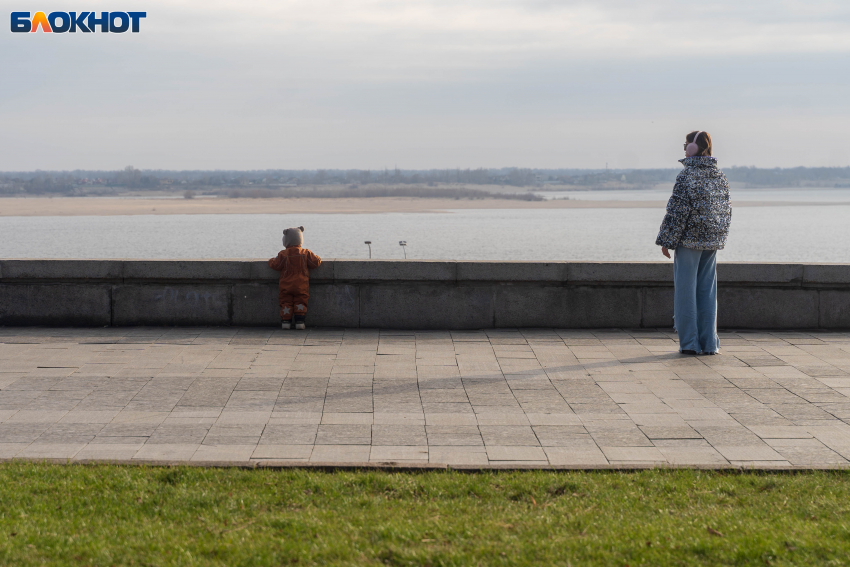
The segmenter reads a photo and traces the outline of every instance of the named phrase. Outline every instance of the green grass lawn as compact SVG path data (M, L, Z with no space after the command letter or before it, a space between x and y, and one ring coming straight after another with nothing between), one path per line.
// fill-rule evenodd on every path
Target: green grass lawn
M787 474L656 470L636 472L564 472L542 471L474 473L444 472L325 472L314 470L260 470L115 466L72 466L14 463L0 465L0 565L543 565L850 565L850 473L822 472Z

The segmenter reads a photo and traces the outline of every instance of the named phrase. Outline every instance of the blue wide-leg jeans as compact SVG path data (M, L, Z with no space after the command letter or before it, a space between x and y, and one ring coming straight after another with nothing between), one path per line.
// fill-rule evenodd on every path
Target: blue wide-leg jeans
M719 350L719 340L717 334L717 296L716 251L688 249L681 246L675 249L674 264L674 284L675 288L674 307L674 324L679 337L680 350L690 350L700 353L713 353Z

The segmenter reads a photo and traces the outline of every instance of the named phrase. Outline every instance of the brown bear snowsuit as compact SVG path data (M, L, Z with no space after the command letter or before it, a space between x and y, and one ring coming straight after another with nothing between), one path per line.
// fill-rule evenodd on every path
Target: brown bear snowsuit
M309 269L315 269L321 265L321 258L308 249L302 248L303 238L302 234L304 227L284 229L283 241L285 249L280 251L276 257L269 260L269 266L276 271L280 271L279 284L279 300L281 321L290 321L295 314L301 317L306 315L309 298Z

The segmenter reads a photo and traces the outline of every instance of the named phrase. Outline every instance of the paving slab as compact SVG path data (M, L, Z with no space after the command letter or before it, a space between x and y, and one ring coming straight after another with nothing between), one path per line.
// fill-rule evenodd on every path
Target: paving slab
M449 446L429 445L429 462L432 463L452 465L468 465L485 466L489 464L488 457L483 445L475 446Z
M194 462L219 462L223 461L230 462L249 462L256 447L255 444L214 445L207 445L205 444L200 446L190 459Z
M99 460L112 461L110 460L122 461L131 460L143 446L144 442L137 442L135 443L103 444L99 443L90 443L86 445L78 452L74 456L74 460Z
M30 443L8 443L0 442L0 459L10 459L15 457L30 445Z
M547 457L542 447L524 446L500 446L488 445L486 448L489 461L538 461L547 462Z
M723 465L729 461L715 449L711 447L658 447L658 449L665 458L667 462L674 465L695 466L704 466Z
M658 447L624 446L619 447L607 446L601 446L601 450L610 462L654 462L661 463L668 461Z
M403 462L415 461L428 462L429 458L428 445L421 445L419 446L372 446L369 461L390 462Z
M720 357L680 356L676 336L670 329L529 330L501 329L476 332L311 329L307 330L191 328L113 328L105 336L103 329L3 328L0 339L0 459L48 459L58 461L138 460L207 463L423 464L462 467L566 467L671 466L769 468L850 468L850 332L722 332Z
M761 444L759 445L748 445L738 446L718 445L714 447L718 452L730 461L778 461L785 460L782 456L767 444Z
M318 445L314 446L310 459L311 462L324 463L337 463L341 464L352 463L361 463L368 462L371 451L371 446L367 445Z
M85 443L32 443L16 455L17 458L36 459L72 459L85 445Z
M147 443L134 455L134 459L141 460L190 461L192 457L199 447L199 444L151 444Z
M573 466L578 467L592 465L604 466L610 464L602 451L594 445L593 447L587 448L557 447L545 447L543 448L551 465L562 466Z

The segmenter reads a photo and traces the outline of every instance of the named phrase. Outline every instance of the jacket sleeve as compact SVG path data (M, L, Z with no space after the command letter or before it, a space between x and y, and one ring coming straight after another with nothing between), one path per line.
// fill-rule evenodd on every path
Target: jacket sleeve
M321 264L321 258L310 250L305 250L305 255L307 263L307 267L310 269L318 268Z
M672 194L668 202L665 216L662 222L655 244L670 249L674 249L679 245L687 223L691 207L686 191L683 177L681 174L675 183Z
M268 264L270 268L277 271L281 271L283 267L286 258L280 253L276 257L269 259Z

